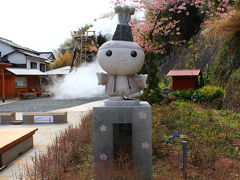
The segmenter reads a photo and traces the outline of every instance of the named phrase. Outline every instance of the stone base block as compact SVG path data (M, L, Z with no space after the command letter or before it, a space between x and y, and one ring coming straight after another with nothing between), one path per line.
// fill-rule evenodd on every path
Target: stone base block
M0 124L9 124L13 121L15 120L15 114L13 113L0 113Z
M140 105L130 106L107 106L103 103L93 107L93 132L94 154L94 162L95 166L96 166L105 162L112 161L116 155L117 149L116 144L119 137L115 138L116 134L121 134L119 135L126 139L127 145L131 146L129 152L131 152L132 161L134 166L141 171L144 175L143 179L148 180L152 179L152 139L151 106L146 102L140 102ZM122 131L121 128L125 126L128 130L124 133L120 132L113 132L117 130L118 131ZM117 126L120 125L120 130Z

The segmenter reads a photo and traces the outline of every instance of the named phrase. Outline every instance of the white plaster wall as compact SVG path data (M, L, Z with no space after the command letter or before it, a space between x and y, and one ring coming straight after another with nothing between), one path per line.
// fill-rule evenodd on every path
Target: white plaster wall
M10 46L2 42L0 42L0 51L2 55L2 57L7 54L15 50Z
M27 69L31 69L31 62L33 62L37 63L37 69L40 70L40 64L45 64L45 61L41 59L34 58L28 57L27 60Z
M8 59L10 63L22 64L26 64L26 56L25 55L18 52L15 52L13 53L9 55L8 54Z

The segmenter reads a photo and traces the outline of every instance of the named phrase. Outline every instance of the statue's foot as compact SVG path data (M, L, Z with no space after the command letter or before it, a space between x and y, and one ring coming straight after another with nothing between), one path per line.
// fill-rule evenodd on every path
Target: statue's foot
M135 98L124 95L122 96L124 100L135 100Z
M138 92L131 94L127 96L130 100L136 99L137 97L141 96L141 92Z

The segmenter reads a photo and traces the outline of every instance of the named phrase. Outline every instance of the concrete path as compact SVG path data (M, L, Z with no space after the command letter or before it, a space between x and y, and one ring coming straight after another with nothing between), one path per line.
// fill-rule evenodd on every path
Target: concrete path
M8 180L17 179L15 175L19 168L20 167L28 162L31 162L31 156L34 156L36 152L38 152L45 151L48 144L49 146L54 139L56 134L65 129L68 125L72 124L75 125L79 123L80 123L81 116L82 116L86 113L91 110L93 106L102 101L97 101L95 102L94 102L69 108L63 109L54 110L54 112L68 112L68 123L64 124L44 124L22 125L1 125L0 127L5 129L27 127L32 128L38 128L38 130L33 137L34 137L34 147L28 151L17 158L16 160L9 164L7 168L1 171L0 172L0 180Z
M62 99L64 100L55 99L51 97L46 97L48 98L41 98L26 100L19 100L16 102L13 100L7 100L5 104L1 103L0 108L0 112L42 112L51 111L59 109L68 108L92 102L102 100L105 98L103 97L89 98L69 99Z
M21 100L19 99L6 99L4 103L3 104L2 99L0 99L0 105L5 105L11 103L19 102Z

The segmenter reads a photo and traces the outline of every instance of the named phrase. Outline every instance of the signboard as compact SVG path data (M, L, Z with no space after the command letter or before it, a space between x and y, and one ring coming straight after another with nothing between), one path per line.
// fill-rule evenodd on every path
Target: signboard
M34 116L34 123L53 123L53 116Z

